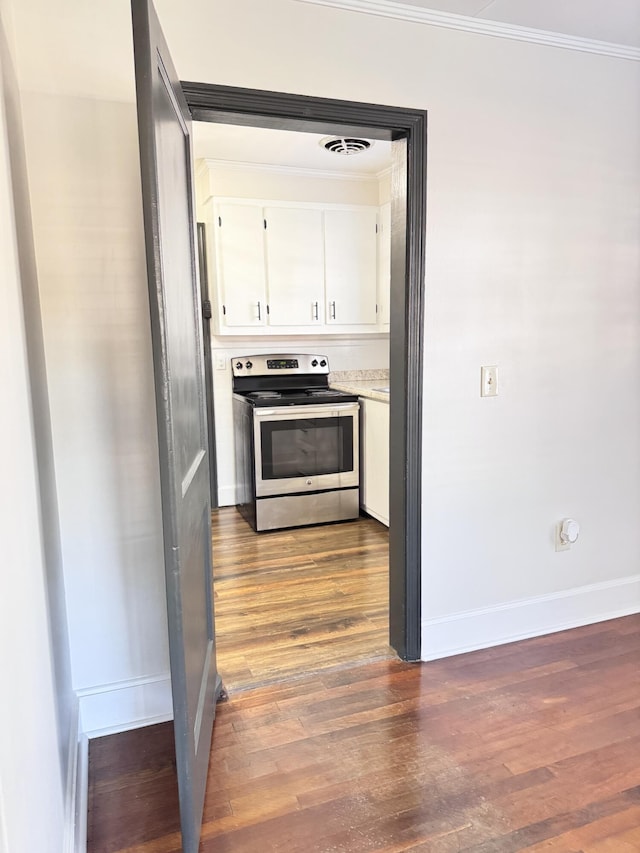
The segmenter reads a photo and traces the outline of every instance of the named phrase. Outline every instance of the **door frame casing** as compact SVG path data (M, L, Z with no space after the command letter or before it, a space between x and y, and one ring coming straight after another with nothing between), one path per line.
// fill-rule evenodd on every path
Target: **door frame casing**
M200 121L350 136L361 136L392 141L391 331L390 336L390 504L389 569L389 642L403 660L419 661L421 650L421 500L422 478L422 391L426 214L426 170L427 112L420 110L193 82L180 81L193 121Z

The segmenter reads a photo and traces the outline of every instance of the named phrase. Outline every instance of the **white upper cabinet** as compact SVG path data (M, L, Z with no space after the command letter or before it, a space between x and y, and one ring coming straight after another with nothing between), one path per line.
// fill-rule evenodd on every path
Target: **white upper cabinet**
M318 326L324 322L324 263L322 211L318 209L274 207L265 207L264 216L266 223L266 258L268 301L269 307L268 322L270 326Z
M211 197L208 203L208 220L213 226L212 266L215 270L215 333L219 335L290 335L328 333L359 334L385 331L379 320L378 240L376 230L379 207L270 201Z
M378 229L378 322L382 331L389 331L390 325L390 294L391 272L391 203L385 203L380 207Z
M216 235L217 282L220 305L219 318L221 326L232 327L264 326L267 316L267 299L264 257L264 219L261 205L222 203L216 206L216 220L214 224Z
M324 216L325 248L325 277L326 321L329 326L359 325L376 325L377 256L377 237L376 233L377 207L346 210L326 210Z

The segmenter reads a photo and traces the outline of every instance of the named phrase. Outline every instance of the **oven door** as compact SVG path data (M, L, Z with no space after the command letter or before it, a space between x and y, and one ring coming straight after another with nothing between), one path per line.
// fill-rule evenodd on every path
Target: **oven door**
M359 432L358 421L359 403L353 402L342 404L306 405L254 409L254 433L256 497L283 495L355 487L359 486Z

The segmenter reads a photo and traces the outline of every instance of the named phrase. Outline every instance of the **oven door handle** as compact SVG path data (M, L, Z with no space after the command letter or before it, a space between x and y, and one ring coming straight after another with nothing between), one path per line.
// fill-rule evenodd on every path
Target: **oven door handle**
M340 404L326 404L322 407L303 404L270 409L260 408L254 408L254 417L258 419L269 417L285 417L289 419L297 419L311 417L331 417L334 413L355 412L359 411L359 403L355 402Z

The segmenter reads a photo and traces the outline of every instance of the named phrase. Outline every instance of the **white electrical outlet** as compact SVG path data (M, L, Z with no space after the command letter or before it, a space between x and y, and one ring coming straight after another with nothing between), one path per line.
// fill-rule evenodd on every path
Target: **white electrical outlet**
M481 396L484 397L497 396L498 392L498 387L497 366L493 365L494 366L481 366Z
M569 550L573 544L577 542L580 531L580 525L574 518L566 518L556 524L555 545L556 551L562 551Z
M215 369L223 372L226 368L226 357L223 355L215 355Z

